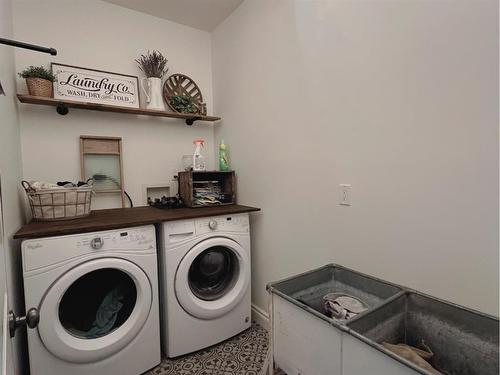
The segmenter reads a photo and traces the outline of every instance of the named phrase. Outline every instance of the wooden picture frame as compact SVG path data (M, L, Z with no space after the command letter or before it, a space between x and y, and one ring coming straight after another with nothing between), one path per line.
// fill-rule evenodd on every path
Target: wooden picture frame
M54 85L54 99L77 101L87 103L91 103L111 105L134 108L140 108L140 97L139 80L137 76L75 66L51 62L51 69L56 78Z

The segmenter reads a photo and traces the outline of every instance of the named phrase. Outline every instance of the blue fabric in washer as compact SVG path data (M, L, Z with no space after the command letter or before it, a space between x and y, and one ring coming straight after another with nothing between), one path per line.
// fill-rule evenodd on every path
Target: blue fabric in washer
M86 332L82 332L82 336L89 339L103 336L109 333L113 328L118 316L118 314L123 306L124 293L117 287L110 291L104 298L97 310L95 319L90 330Z

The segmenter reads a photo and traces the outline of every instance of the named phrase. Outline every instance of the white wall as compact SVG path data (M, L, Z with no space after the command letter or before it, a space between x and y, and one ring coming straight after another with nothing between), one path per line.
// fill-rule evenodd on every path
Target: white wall
M20 271L20 251L18 242L12 239L13 234L18 230L22 223L20 180L22 175L20 135L15 94L16 90L15 81L14 49L0 44L0 81L7 96L0 96L0 170L1 192L3 216L4 236L0 233L0 306L1 316L3 316L3 296L7 288L9 308L13 309L18 314L22 314L24 310L22 294ZM15 340L7 340L7 370L9 375L15 373L22 373L23 369L22 361L23 343L22 333L18 331ZM12 38L12 0L0 0L0 37ZM12 349L17 363L12 363ZM9 335L8 331L2 334ZM10 346L14 342L14 347Z
M262 207L262 213L253 216L253 301L258 307L266 308L265 283L331 262L337 263L493 314L498 314L498 1L355 1L247 0L213 33L213 55L215 111L225 119L216 130L215 141L223 137L230 147L232 163L237 171L240 201ZM352 207L338 206L340 183L352 183Z
M208 112L212 114L212 101L211 42L209 33L150 16L97 0L43 0L43 7L38 0L14 0L14 34L17 39L56 48L59 54L54 57L20 50L16 51L16 70L21 71L25 66L44 64L48 66L51 61L86 67L142 76L134 59L149 50L158 49L168 58L169 73L182 72L193 78L198 84L207 103ZM119 136L123 138L123 163L125 187L136 205L143 205L142 185L172 182L173 172L181 169L181 156L194 152L193 139L206 139L205 155L209 161L213 162L213 130L211 124L198 122L190 128L180 120L175 120L76 110L71 110L67 116L59 116L53 108L28 105L20 105L24 177L30 180L57 181L66 180L74 181L80 179L79 148L79 135ZM119 196L100 195L95 197L93 208L116 207L120 205ZM18 79L19 92L27 92L23 79Z

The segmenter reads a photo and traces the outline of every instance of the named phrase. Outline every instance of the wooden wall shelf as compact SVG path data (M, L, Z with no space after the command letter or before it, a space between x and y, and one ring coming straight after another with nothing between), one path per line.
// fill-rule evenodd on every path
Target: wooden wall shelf
M56 111L61 115L65 115L69 112L69 108L73 108L99 111L120 113L161 117L179 119L184 119L187 125L192 125L196 121L202 121L213 122L221 120L220 117L196 115L146 109L139 108L139 109L127 107L90 103L81 102L40 97L17 94L18 100L22 103L50 106L56 107Z

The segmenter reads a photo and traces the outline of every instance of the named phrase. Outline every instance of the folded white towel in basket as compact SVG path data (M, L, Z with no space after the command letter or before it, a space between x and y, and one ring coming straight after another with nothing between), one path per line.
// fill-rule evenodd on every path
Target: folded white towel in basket
M30 187L37 191L41 190L52 189L59 189L76 188L80 189L87 188L91 185L86 184L78 186L74 184L69 184L61 186L57 184L53 183L44 182L38 181L33 181L29 182Z
M38 190L51 189L62 189L65 187L61 186L56 185L58 184L44 182L38 181L32 181L28 184L30 184L30 187L38 191Z
M53 205L56 206L65 205L86 204L86 194L83 192L79 192L80 189L88 189L89 185L86 184L79 187L66 185L64 186L60 186L56 184L38 181L29 182L31 188L40 193L45 191L49 194L40 194L29 198L37 205L44 206L49 206Z

